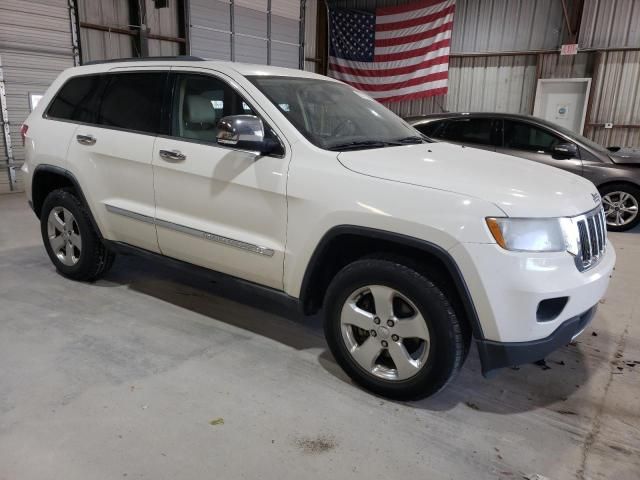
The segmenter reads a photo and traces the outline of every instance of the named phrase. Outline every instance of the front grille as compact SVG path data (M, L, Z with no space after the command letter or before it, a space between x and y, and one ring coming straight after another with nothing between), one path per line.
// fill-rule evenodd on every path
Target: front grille
M576 218L579 238L579 252L576 258L576 266L581 271L587 270L597 264L605 252L607 236L606 225L604 211L601 207Z

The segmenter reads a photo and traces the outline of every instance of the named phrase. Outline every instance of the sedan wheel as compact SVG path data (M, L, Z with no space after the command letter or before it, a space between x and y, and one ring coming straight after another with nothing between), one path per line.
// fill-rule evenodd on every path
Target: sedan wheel
M629 193L622 191L613 191L603 195L602 200L605 212L606 221L608 226L619 227L624 227L635 221L638 215L638 199Z

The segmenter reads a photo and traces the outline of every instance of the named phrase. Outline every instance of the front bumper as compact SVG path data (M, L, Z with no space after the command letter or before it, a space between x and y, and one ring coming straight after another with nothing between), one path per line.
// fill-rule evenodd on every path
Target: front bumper
M564 321L552 334L545 338L531 341L505 343L488 340L476 340L482 367L482 374L487 378L498 369L530 363L543 359L559 347L566 345L582 332L594 317L597 308L597 304L582 314Z

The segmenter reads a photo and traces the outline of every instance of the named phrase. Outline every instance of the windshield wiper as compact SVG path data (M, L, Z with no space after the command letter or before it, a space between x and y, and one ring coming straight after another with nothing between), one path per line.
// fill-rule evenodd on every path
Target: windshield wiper
M342 151L355 149L376 148L382 148L391 145L401 145L394 143L372 140L365 140L363 141L354 141L336 145L329 147L328 150L333 151Z
M424 138L420 136L407 136L409 137L404 137L399 139L395 139L394 142L398 144L415 144L424 143Z

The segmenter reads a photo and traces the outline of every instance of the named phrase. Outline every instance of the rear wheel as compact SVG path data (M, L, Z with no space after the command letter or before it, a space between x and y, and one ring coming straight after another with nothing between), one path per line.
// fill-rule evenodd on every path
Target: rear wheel
M325 332L329 346L338 363L355 382L378 394L397 399L418 399L437 393L448 384L462 365L465 353L465 342L460 324L447 298L430 280L417 271L395 260L367 259L354 262L341 270L333 280L327 292L325 315Z
M613 231L626 231L636 226L640 221L639 209L640 201L640 189L632 185L624 184L613 184L605 186L601 190L601 194L608 230Z
M55 267L62 275L75 280L94 280L106 273L113 263L115 255L104 247L91 222L88 211L72 191L65 189L59 189L52 192L47 196L43 204L40 218L41 222L41 232L46 250Z

